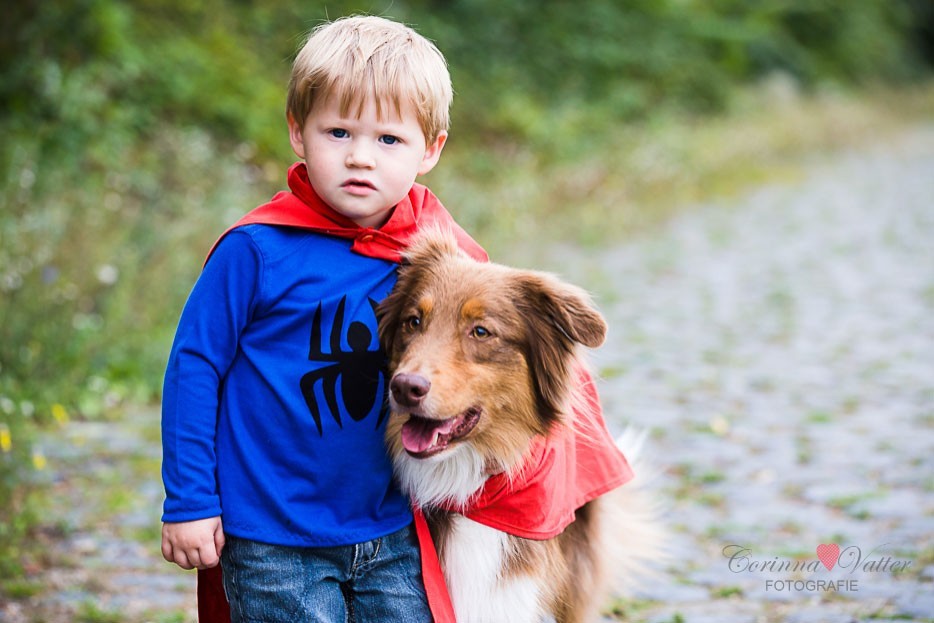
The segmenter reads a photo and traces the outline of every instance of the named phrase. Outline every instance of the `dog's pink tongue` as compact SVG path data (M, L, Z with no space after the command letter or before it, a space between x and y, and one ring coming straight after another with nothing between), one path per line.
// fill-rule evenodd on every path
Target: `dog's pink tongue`
M441 421L412 416L403 426L401 435L404 448L410 452L418 454L424 452L436 444L440 436L450 434L453 429L456 417Z

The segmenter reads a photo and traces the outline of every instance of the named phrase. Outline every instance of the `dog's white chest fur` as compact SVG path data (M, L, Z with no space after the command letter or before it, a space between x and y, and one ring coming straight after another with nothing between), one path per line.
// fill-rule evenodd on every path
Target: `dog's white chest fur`
M444 567L445 577L458 622L463 623L536 623L542 620L541 590L536 579L527 575L517 576L505 574L509 543L508 535L463 517L455 515L444 548Z

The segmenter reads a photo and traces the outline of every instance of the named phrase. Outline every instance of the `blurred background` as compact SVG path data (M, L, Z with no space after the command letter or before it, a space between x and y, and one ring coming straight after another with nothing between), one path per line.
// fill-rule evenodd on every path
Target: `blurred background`
M561 263L547 255L551 241L586 250L611 247L699 202L739 193L753 185L796 175L799 155L865 143L884 133L934 116L934 4L927 0L607 0L570 1L400 0L389 2L250 0L8 0L0 27L0 601L28 600L43 589L31 577L56 563L44 550L75 526L48 510L71 500L48 465L55 444L89 443L63 432L74 422L114 425L158 403L164 366L178 316L211 242L228 224L284 187L285 171L294 159L285 134L284 101L291 60L309 30L325 19L353 13L379 14L408 23L436 43L448 59L456 93L450 139L439 167L425 181L496 261L533 265ZM151 450L134 467L158 496L158 416L140 433ZM147 508L135 535L151 549L158 537L157 508ZM126 510L133 502L118 496L102 506ZM87 605L82 620L110 620ZM115 487L130 473L111 474Z

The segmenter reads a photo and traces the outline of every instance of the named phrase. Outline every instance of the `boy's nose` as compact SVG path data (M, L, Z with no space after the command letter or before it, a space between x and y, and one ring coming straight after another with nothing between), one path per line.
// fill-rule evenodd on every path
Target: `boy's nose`
M360 142L354 142L351 146L348 152L345 163L346 166L356 168L373 168L375 164L372 148Z

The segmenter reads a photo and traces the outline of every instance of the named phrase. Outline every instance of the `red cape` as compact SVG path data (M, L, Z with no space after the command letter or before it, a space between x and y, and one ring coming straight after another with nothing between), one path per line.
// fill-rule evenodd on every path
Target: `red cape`
M536 438L518 476L508 479L504 474L491 477L469 508L460 512L472 520L523 538L542 540L559 535L574 519L575 511L589 501L631 479L632 471L607 431L593 381L588 372L581 368L577 385L582 395L571 426L558 427L546 438ZM478 261L488 261L486 252L457 225L435 196L425 187L417 184L394 209L388 221L379 229L363 228L326 205L311 188L304 163L298 162L288 170L289 191L278 192L270 202L253 210L226 231L248 224L265 224L295 227L353 240L352 251L367 256L398 262L404 249L418 232L429 227L442 227L453 232L461 249ZM437 554L424 515L415 508L415 526L421 550L423 580L435 623L455 623L455 617ZM223 587L221 567L198 572L198 623L230 623L230 613Z
M575 386L581 394L575 398L581 401L573 410L571 424L554 428L547 437L536 437L517 474L509 477L505 474L496 475L487 480L479 495L466 510L451 509L474 521L524 539L543 540L557 537L575 518L575 511L588 502L625 483L634 475L624 456L617 448L606 427L593 379L583 367L578 367Z
M223 235L240 226L251 224L265 224L295 227L353 240L352 251L362 255L397 262L401 260L401 253L421 230L434 227L450 230L455 236L461 248L477 261L488 261L487 254L454 220L431 191L420 184L415 184L404 199L394 207L388 221L378 229L361 227L323 202L311 187L305 162L297 162L288 170L288 183L290 190L277 193L269 202L254 209L229 228ZM212 251L223 237L213 244Z

